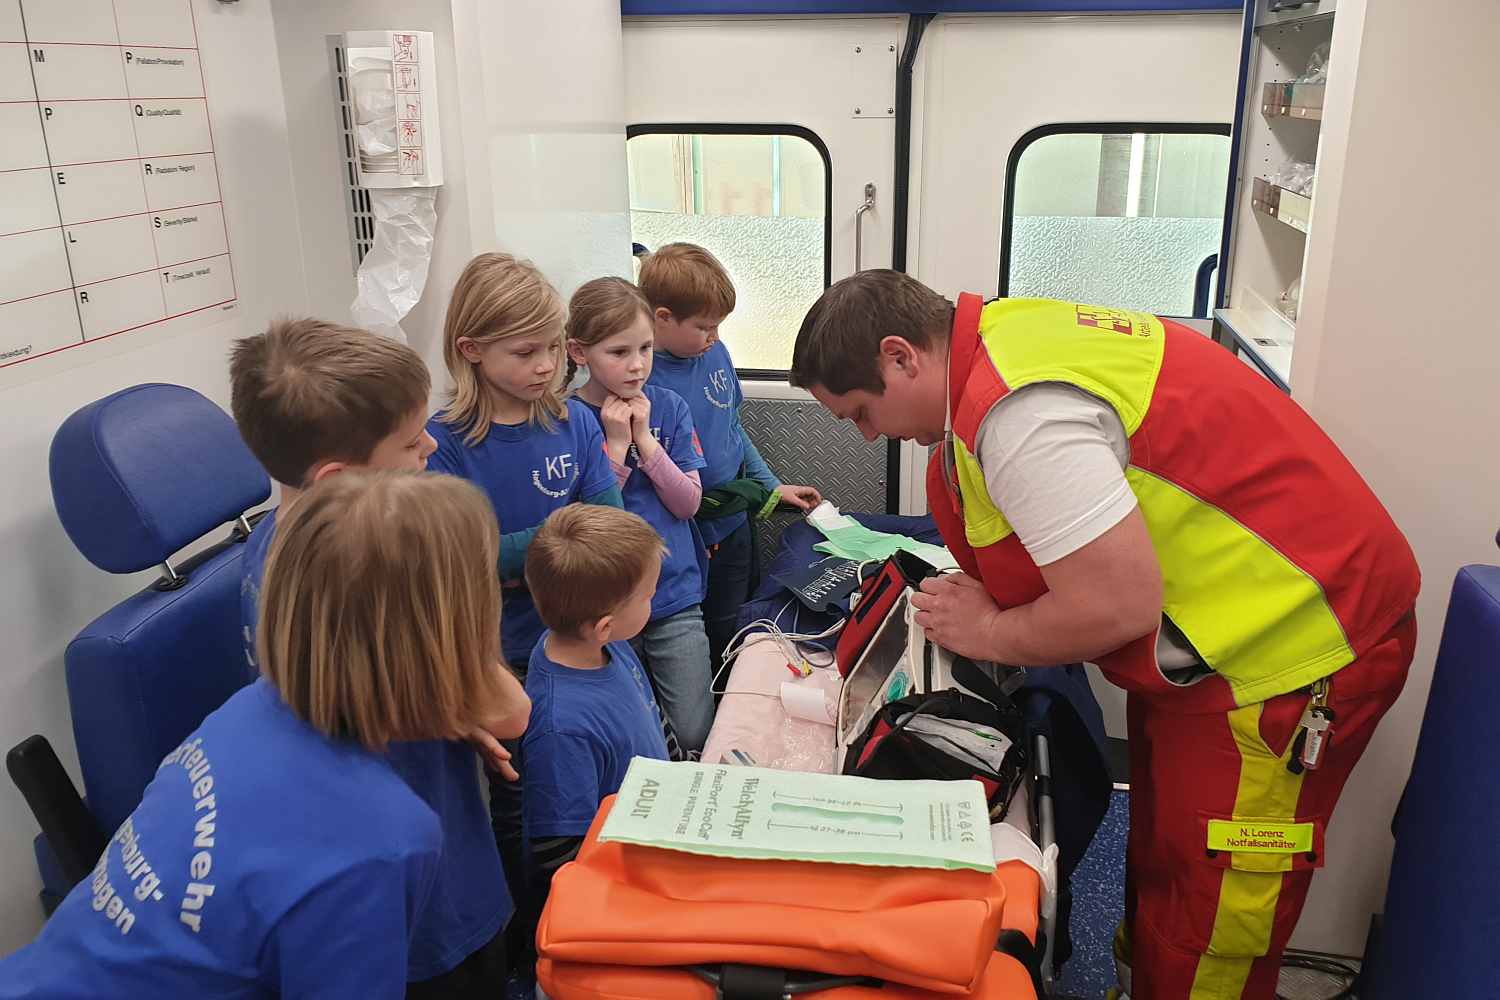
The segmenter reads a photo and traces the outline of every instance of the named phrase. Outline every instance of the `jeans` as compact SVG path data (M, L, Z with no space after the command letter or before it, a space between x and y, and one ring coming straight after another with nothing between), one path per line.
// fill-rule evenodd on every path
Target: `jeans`
M757 555L754 551L751 529L748 521L709 549L709 569L706 595L701 605L705 631L708 637L712 669L716 671L722 662L722 654L735 633L739 607L750 597L750 585Z
M694 605L662 618L651 621L630 642L650 676L661 709L671 724L684 750L702 751L716 712L711 689L710 649L700 605Z

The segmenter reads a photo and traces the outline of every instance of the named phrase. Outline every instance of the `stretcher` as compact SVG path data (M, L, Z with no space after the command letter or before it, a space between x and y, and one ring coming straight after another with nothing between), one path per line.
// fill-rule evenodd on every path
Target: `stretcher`
M820 1000L877 996L929 1000L947 996L999 1000L1036 996L1032 973L1014 955L994 948L994 940L1035 940L1039 876L1028 864L1010 860L990 872L833 865L796 861L711 858L597 839L614 797L605 800L576 860L559 870L538 930L538 985L551 1000L617 1000L678 997L771 1000L796 993ZM711 881L702 877L706 866L715 872Z
M991 829L999 877L1004 883L1004 923L995 945L965 990L952 984L937 990L887 977L876 994L855 977L829 984L828 973L861 969L838 966L837 949L822 937L839 924L836 912L817 912L819 893L797 894L796 904L813 908L799 917L817 960L776 949L755 948L752 934L735 922L745 903L688 919L690 947L669 953L640 947L642 938L660 939L661 925L651 931L652 905L624 909L614 942L598 939L600 913L651 877L620 869L617 884L566 865L560 872L539 933L538 987L553 1000L614 1000L807 997L811 1000L856 1000L862 996L923 1000L941 996L972 996L995 1000L1032 1000L1045 992L1052 967L1048 952L1057 938L1058 846L1048 769L1049 701L1070 720L1082 715L1086 723L1057 736L1092 746L1087 709L1098 710L1085 686L1081 697L1069 690L1064 676L1037 700L1038 740L1032 754L1042 773L1023 783L1000 822ZM827 655L810 655L811 671L780 642L750 642L722 682L723 697L701 758L706 762L750 763L776 769L837 773L835 726L843 681L832 657L834 638L826 641ZM778 623L788 631L817 632L834 623L829 617L811 614L769 578L741 619L781 614ZM800 568L818 560L810 548L817 535L799 523L786 531L774 566ZM599 860L622 845L586 843L579 861ZM794 715L783 701L783 684L804 691ZM916 519L872 518L874 529L902 531L898 523ZM1071 850L1080 857L1098 818L1084 828ZM918 931L907 946L919 950L929 946ZM580 914L593 922L589 933L577 933ZM824 718L815 721L817 698L821 694ZM1064 787L1076 791L1082 783L1070 780ZM1075 713L1071 701L1087 702Z

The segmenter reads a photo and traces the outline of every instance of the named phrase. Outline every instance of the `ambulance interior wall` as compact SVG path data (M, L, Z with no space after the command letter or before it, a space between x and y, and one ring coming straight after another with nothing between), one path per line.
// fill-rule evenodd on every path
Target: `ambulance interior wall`
M356 30L410 29L433 32L436 50L439 123L442 136L444 183L436 193L438 218L426 291L402 324L411 346L423 356L434 378L434 397L447 384L441 337L447 297L472 252L467 204L466 166L460 136L464 133L454 41L452 6L447 0L327 0L315 4L299 0L271 0L280 59L280 83L285 95L292 168L296 181L297 210L302 227L310 315L345 324L358 289L348 233L349 196L325 36Z
M1328 869L1316 875L1295 945L1358 955L1369 913L1382 909L1392 847L1390 821L1406 780L1424 714L1438 643L1455 574L1463 564L1500 562L1494 536L1500 525L1500 344L1485 313L1500 267L1500 204L1494 196L1494 165L1500 161L1500 138L1492 127L1500 68L1484 40L1500 32L1500 10L1489 0L1456 0L1419 14L1385 3L1340 0L1331 66L1356 78L1331 76L1320 164L1319 194L1292 374L1293 395L1335 440L1384 502L1419 557L1423 578L1417 656L1403 694L1383 723L1350 780L1327 836ZM1474 782L1496 782L1496 774L1473 774Z
M264 4L193 0L239 304L219 322L163 341L129 332L24 363L0 378L0 425L5 428L0 464L6 475L6 501L0 508L0 631L6 652L0 667L0 749L8 749L36 732L46 736L81 789L64 676L63 655L68 641L91 620L156 578L155 571L116 577L90 565L68 539L54 512L48 476L48 451L54 431L74 410L116 390L147 381L178 383L196 389L228 409L227 352L231 340L262 330L270 316L307 309L280 79L270 10ZM9 778L0 778L0 955L28 943L44 923L37 894L41 885L31 847L38 825Z

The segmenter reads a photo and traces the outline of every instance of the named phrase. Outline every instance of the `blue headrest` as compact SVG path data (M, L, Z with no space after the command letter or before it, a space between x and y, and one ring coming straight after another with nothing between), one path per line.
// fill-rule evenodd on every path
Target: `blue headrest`
M157 565L209 531L234 519L270 496L270 479L241 439L233 420L205 396L185 387L163 384L146 384L124 389L79 409L62 424L52 442L49 465L54 504L62 524L79 550L96 566L113 573L135 572Z

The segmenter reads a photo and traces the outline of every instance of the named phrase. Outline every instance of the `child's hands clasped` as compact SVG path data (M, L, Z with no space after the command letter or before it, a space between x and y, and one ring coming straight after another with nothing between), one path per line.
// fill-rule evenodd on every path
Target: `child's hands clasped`
M651 413L651 402L643 393L624 400L631 410L631 435L638 452L638 460L642 463L649 462L660 446L650 427Z
M617 464L624 464L632 440L634 412L630 402L617 396L611 396L602 403L600 415L606 446L610 459Z

